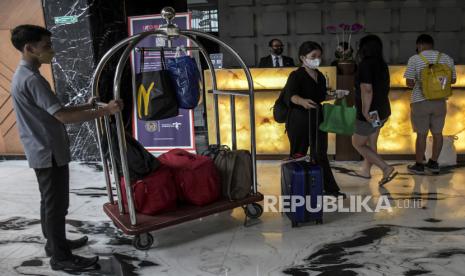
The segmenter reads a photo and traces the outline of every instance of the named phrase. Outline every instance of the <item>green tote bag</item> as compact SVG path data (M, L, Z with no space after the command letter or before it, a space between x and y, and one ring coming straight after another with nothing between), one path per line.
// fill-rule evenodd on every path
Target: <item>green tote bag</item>
M336 102L335 104L323 104L323 115L324 119L320 126L320 130L326 132L330 133L334 133L342 135L351 135L354 133L356 116L356 111L355 107L348 107L347 102L344 97L340 102Z

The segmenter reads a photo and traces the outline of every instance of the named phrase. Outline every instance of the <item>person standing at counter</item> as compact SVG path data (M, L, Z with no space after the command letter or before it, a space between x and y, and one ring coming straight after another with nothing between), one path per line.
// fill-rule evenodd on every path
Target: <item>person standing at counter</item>
M442 132L444 127L447 110L446 98L434 100L427 100L423 93L421 85L421 71L429 64L445 64L450 68L452 77L450 83L454 84L456 81L456 72L453 59L447 55L434 50L434 41L432 37L426 34L422 34L417 38L416 45L417 54L411 57L408 62L404 76L407 86L413 89L411 97L411 120L414 132L417 134L416 143L416 163L408 166L408 171L415 174L424 174L426 170L436 174L440 172L439 165L437 161L443 145L443 136ZM427 134L431 131L433 138L432 158L425 164L423 163L426 147Z
M324 76L318 69L321 62L322 50L321 46L317 42L307 41L302 44L299 49L299 56L302 66L290 74L284 88L284 101L289 108L288 118L286 124L286 129L290 145L290 156L297 154L306 155L309 147L309 126L311 129L311 152L316 152L316 161L323 169L325 194L337 197L342 195L345 199L345 194L341 193L332 172L327 155L328 139L327 133L319 130L315 133L316 123L320 124L323 120L323 116L321 108L321 102L327 98L327 93L326 80ZM319 148L315 149L315 143L318 134ZM315 121L316 112L319 112L319 122Z
M389 98L388 96L390 88L390 77L388 67L383 57L383 47L381 39L375 35L367 35L360 40L359 49L357 54L359 62L356 79L355 100L355 104L357 111L357 117L355 125L355 132L352 138L352 143L354 147L364 158L360 172L353 175L367 179L371 178L371 167L374 165L378 166L383 172L383 176L378 185L384 185L393 179L397 174L394 168L385 162L377 152L377 143L380 131L384 124L388 119L391 113Z
M277 39L271 39L268 44L270 49L270 55L261 58L258 67L264 68L285 67L293 67L295 66L294 61L291 57L289 57L282 55L284 46L281 40Z

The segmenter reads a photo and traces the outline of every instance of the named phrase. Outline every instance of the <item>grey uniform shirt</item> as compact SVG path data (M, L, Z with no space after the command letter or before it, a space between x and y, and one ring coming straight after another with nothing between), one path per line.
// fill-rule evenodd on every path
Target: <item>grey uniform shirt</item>
M57 119L53 115L60 110L62 106L46 79L41 75L38 69L29 64L22 59L13 77L11 93L21 140L24 147L25 153L31 168L47 168L52 167L52 154L58 166L62 166L68 164L70 160L70 154L69 139L64 125Z

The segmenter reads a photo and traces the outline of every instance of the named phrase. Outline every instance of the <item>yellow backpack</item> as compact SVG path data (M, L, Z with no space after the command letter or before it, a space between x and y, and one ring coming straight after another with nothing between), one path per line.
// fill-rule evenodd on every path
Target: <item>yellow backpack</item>
M421 70L421 85L423 94L426 99L429 100L443 99L451 96L452 94L451 84L452 74L452 70L448 65L439 63L441 55L441 53L439 53L436 60L434 64L430 64L426 58L423 55L419 54L420 58L425 62L427 66Z

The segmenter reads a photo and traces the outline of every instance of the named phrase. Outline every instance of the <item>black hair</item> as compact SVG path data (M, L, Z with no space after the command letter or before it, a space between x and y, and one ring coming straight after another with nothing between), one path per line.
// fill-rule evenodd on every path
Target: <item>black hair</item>
M20 25L16 27L11 31L11 41L14 47L19 51L23 52L25 44L39 42L43 36L48 36L49 38L52 34L50 31L40 26L32 25Z
M416 44L422 44L434 46L434 40L430 35L426 34L422 34L420 35L419 35L416 41Z
M365 36L360 40L359 47L357 54L357 58L358 57L360 61L366 58L371 57L377 58L383 61L384 61L383 52L383 47L381 39L376 35L371 34Z
M281 40L276 38L274 38L270 40L268 44L269 47L272 47L272 43L275 41L279 41L282 45L283 44Z
M323 50L322 48L317 42L309 41L305 41L300 45L298 55L298 59L300 62L300 58L301 56L305 56L309 53L315 50L320 50L323 54Z

